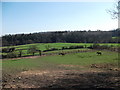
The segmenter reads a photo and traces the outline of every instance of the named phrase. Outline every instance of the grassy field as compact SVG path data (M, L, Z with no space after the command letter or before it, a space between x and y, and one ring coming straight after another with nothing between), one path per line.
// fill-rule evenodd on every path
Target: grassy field
M16 59L3 60L2 63L3 68L3 72L8 73L13 73L11 74L18 72L20 72L26 70L44 69L48 69L56 67L61 64L70 65L77 65L88 66L92 64L103 64L108 63L117 64L118 62L118 54L114 52L109 52L105 51L101 52L104 54L100 55L96 55L96 52L92 51L94 52L75 53L77 54L68 54L64 56L59 55L51 56L43 56L34 58L30 58Z
M51 48L59 48L60 49L62 47L68 47L74 45L72 46L77 45L75 46L80 45L86 46L84 45L88 46L87 47L91 45L93 45L93 43L33 43L35 44L30 44L22 45L14 46L12 46L17 48L15 49L27 49L30 47L28 46L35 45L40 49L43 50L45 50L47 45L48 46ZM119 45L118 43L100 43L100 45L107 45L111 46L111 45L115 47ZM3 48L4 48L4 47L3 46Z
M37 56L22 57L10 59L2 59L2 62L0 62L0 66L2 66L3 86L5 88L30 88L49 87L56 87L60 88L62 84L62 87L66 87L68 88L73 86L78 87L78 84L80 84L79 87L87 87L85 86L92 87L117 87L118 79L119 78L118 73L119 70L118 65L118 53L116 52L102 50L102 55L98 55L96 54L97 50L92 50L87 48L84 48L80 49L74 49L60 50L45 52L41 53L46 55L39 56L37 52L36 55ZM46 50L46 46L50 48L59 48L66 47L74 45L85 45L89 46L93 44L73 43L50 43L48 44L31 44L16 46L15 45L16 49L26 49L31 45L35 45L42 50ZM65 55L61 55L55 54L53 53L59 53L62 52L66 53ZM109 44L110 46L112 45L116 48L117 44ZM22 52L25 54L27 51ZM102 81L99 81L100 77ZM106 45L104 44L99 44L102 45ZM96 83L96 84L93 83L97 82Z
M93 45L93 43L34 43L34 44L26 44L26 45L10 46L10 47L15 47L16 53L19 53L18 49L24 49L24 50L22 50L22 54L24 57L25 55L31 55L27 53L27 50L30 46L35 45L39 50L43 51L43 50L51 49L51 48L61 49L62 47L77 46L81 45L85 47L89 47L90 45ZM120 45L116 43L101 43L99 45L108 45L108 46L117 47ZM0 53L0 54L6 55L7 53ZM6 47L1 47L1 48L6 48ZM39 53L36 53L37 56ZM8 47L9 47L9 46Z
M109 87L118 87L116 83L118 83L118 79L116 78L119 78L118 73L118 53L109 51L102 51L102 55L97 55L95 50L93 51L92 51L77 53L67 54L63 56L61 55L41 56L35 56L18 58L10 59L3 59L1 63L2 63L3 84L3 87L6 88L36 88L47 87L47 88L51 87L60 88L60 87L64 88L66 87L67 88L72 87L72 86L81 88L82 87L91 87L91 86L95 88L98 87L104 87L102 88ZM95 67L92 66L96 65L95 66ZM110 79L113 78L112 80ZM107 84L106 82L107 80Z

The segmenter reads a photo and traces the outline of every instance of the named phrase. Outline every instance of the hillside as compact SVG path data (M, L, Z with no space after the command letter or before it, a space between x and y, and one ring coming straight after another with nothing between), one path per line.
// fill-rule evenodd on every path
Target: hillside
M66 43L115 43L120 42L117 40L119 39L114 37L118 37L120 34L120 33L119 29L115 29L117 30L109 31L89 31L91 30L87 31L63 31L47 32L32 33L28 34L17 34L13 35L9 34L9 35L2 36L2 44L3 46L18 45L30 44L35 43L55 43L59 42Z

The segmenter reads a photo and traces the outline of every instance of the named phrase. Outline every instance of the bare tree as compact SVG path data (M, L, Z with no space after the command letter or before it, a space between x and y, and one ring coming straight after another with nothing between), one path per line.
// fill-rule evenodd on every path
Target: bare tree
M117 0L119 1L115 4L115 8L111 10L107 10L107 12L111 14L113 20L114 19L119 19L120 17L120 0Z
M28 53L34 54L33 55L34 57L34 55L37 51L38 49L36 45L31 45L28 49Z

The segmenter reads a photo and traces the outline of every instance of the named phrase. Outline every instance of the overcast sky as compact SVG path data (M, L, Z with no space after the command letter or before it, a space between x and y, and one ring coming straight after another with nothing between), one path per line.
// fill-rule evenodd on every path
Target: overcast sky
M111 19L111 18L110 14L109 14L105 11L114 7L114 3L112 2L2 2L2 27L3 25L2 31L2 35L9 34L26 33L41 32L48 31L52 31L75 30L110 30L115 29L118 27L118 23L117 19Z

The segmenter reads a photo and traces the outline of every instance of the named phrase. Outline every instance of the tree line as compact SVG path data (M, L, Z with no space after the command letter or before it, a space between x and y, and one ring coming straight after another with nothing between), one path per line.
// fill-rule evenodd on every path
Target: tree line
M20 34L10 35L12 34L2 36L0 40L2 40L2 46L8 46L21 45L35 43L55 43L59 42L68 43L118 43L120 42L117 37L119 36L120 34L120 29L115 29L117 30L105 31L99 31L101 30L93 31L84 31L86 30L82 31L62 31L46 32L33 33L27 34ZM117 38L114 38L112 37L116 37Z

